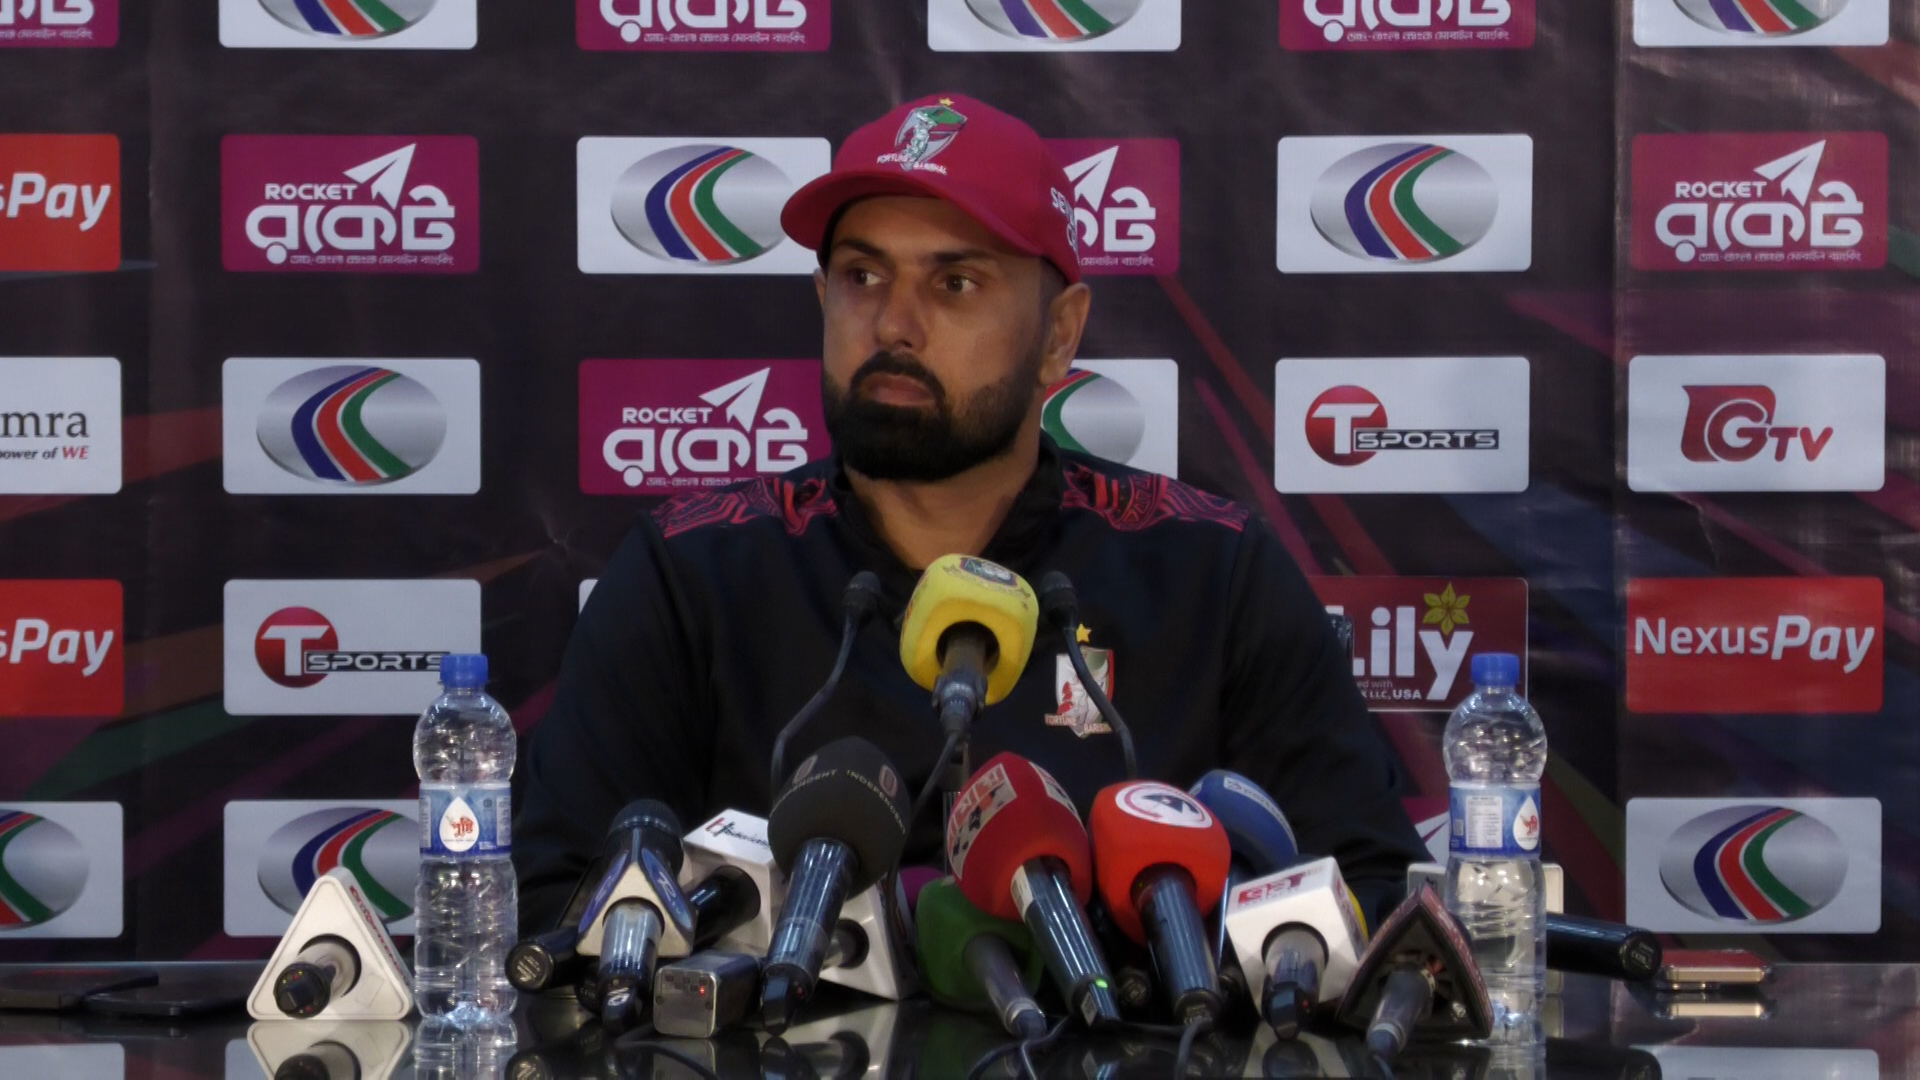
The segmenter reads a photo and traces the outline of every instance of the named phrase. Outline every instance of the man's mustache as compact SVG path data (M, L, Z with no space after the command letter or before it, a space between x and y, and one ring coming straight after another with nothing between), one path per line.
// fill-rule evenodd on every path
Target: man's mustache
M856 396L862 383L871 377L879 375L893 375L912 379L923 385L933 397L936 408L945 404L944 388L933 374L918 361L910 357L881 350L862 364L850 380L848 392L850 396Z

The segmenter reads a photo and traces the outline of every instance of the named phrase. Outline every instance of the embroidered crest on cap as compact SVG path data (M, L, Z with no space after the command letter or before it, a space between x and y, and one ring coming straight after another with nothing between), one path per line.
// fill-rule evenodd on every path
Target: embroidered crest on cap
M937 104L918 107L908 113L895 135L896 152L877 157L877 163L897 163L905 171L922 169L946 174L945 166L929 163L930 159L949 146L967 122L967 117L952 108L952 98L942 98Z

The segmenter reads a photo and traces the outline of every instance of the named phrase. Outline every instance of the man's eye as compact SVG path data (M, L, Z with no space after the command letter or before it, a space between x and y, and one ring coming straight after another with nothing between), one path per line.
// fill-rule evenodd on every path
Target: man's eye
M949 275L943 279L942 286L945 290L954 293L964 293L978 288L978 284L973 280L962 275Z
M846 276L850 283L857 286L864 286L872 283L875 277L871 271L862 267L853 267L846 270Z

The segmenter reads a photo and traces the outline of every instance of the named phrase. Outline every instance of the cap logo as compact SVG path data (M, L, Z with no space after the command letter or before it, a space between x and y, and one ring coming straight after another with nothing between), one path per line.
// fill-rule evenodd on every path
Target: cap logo
M947 168L928 161L949 146L967 122L967 117L953 109L951 99L943 98L937 104L918 107L909 112L896 133L894 153L878 156L877 163L898 163L903 171L925 170L946 174Z
M1050 190L1053 208L1065 217L1067 240L1077 262L1079 254L1079 233L1073 208L1069 199L1057 187Z

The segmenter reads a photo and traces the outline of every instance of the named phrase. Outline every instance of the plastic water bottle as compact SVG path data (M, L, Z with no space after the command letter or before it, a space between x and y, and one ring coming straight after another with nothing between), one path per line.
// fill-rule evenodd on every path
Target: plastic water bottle
M1451 783L1450 852L1445 883L1445 904L1462 922L1472 941L1475 959L1487 984L1495 1013L1496 1039L1528 1035L1536 1025L1545 987L1545 892L1540 851L1540 781L1549 751L1539 714L1516 691L1520 661L1513 654L1480 654L1473 658L1471 673L1477 688L1453 713L1444 732L1444 756Z
M416 1003L423 1018L443 1017L457 1025L484 1025L510 1015L517 997L506 977L505 961L517 933L517 884L510 858L510 779L517 753L515 732L507 712L483 690L488 675L485 655L450 654L440 664L443 694L423 713L415 729L414 760L420 781L421 867L415 900L414 987Z

